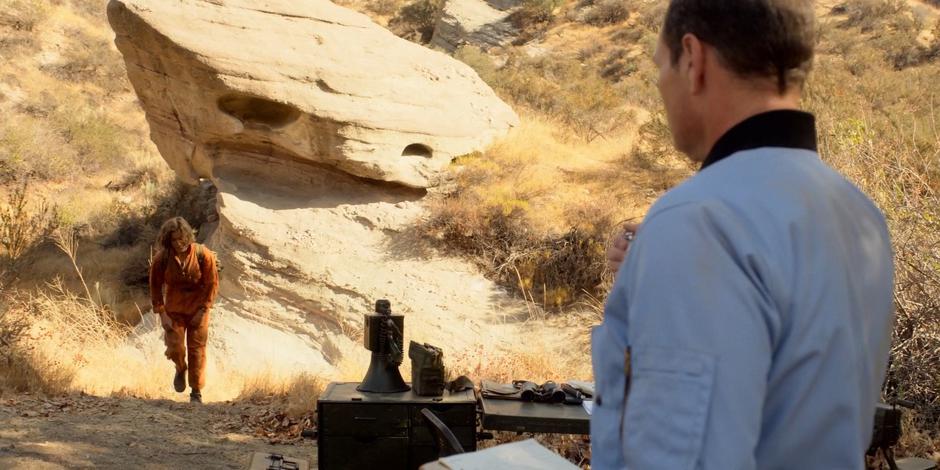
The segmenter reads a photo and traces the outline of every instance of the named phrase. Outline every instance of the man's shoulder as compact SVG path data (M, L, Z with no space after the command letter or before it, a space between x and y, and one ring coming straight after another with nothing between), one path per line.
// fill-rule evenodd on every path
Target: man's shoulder
M724 205L720 194L712 188L710 184L704 184L699 175L695 175L665 193L656 200L645 217L644 224L648 224L652 221L665 219L672 220L701 212L708 207L717 208Z
M875 208L870 199L842 175L823 162L816 153L808 150L773 148L762 148L739 152L702 170L665 194L655 203L652 212L698 201L709 201L733 207L738 211L747 211L750 206L762 211L779 204L788 205L817 204L828 198L839 198L849 200L859 207Z
M819 159L818 155L811 151L771 148L763 148L741 152L716 163L691 177L659 198L650 210L644 223L659 220L655 225L662 227L689 223L680 219L696 218L706 224L697 226L710 230L725 230L737 237L752 235L759 238L776 238L775 232L788 232L795 226L808 233L819 227L809 222L824 220L830 225L838 222L848 226L864 219L866 225L884 235L886 228L884 216L872 200L855 185Z

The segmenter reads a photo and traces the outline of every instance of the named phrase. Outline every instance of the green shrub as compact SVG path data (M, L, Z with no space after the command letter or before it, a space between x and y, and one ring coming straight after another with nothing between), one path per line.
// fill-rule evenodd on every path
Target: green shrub
M444 0L416 0L404 6L395 17L389 21L389 29L399 36L412 41L426 44L430 42L436 25L444 5Z
M614 82L617 82L630 75L636 72L639 68L636 60L628 56L629 50L622 48L614 48L608 55L602 64L600 75L605 78Z
M833 12L845 14L846 19L842 26L857 27L863 32L868 33L882 28L887 24L898 19L907 8L907 3L902 0L849 0L836 7Z
M612 226L611 220L591 220L590 229L574 228L561 235L540 234L528 229L526 214L528 207L524 200L516 199L503 206L487 206L474 199L454 195L442 202L443 206L431 211L435 215L421 228L452 249L458 249L473 255L479 260L487 260L483 267L495 281L519 294L544 309L557 309L577 300L585 293L596 294L606 272L605 252L608 233Z
M624 0L600 0L587 9L582 16L582 21L588 24L596 26L602 26L619 23L625 20L630 16L630 12Z
M516 11L511 14L509 19L512 24L521 31L530 33L523 35L526 37L531 35L534 30L543 29L551 23L555 15L555 11L563 2L563 0L524 0L521 7Z

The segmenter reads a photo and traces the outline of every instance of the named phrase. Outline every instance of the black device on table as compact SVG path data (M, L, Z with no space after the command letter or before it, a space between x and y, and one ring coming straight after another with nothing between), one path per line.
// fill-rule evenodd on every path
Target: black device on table
M454 393L445 391L441 397L418 396L413 390L393 393L374 393L357 391L358 383L331 383L318 400L318 466L324 470L377 468L388 469L416 469L421 465L448 454L446 445L442 445L435 429L422 411L428 410L446 426L460 445L460 451L475 451L477 442L476 399L472 390Z
M404 316L392 313L388 300L378 300L374 313L364 315L364 346L373 352L368 370L361 383L331 383L317 401L318 429L318 466L324 470L373 468L394 469L416 469L421 465L451 453L476 450L477 403L473 389L453 393L441 390L442 372L429 371L438 360L424 361L426 366L414 377L424 382L413 388L404 382L398 368L403 359Z

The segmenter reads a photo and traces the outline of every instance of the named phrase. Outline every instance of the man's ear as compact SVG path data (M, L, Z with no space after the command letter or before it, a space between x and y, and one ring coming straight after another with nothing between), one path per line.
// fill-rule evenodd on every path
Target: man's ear
M705 85L705 52L703 43L694 34L688 33L682 37L682 45L683 51L681 60L689 89L690 94L695 95L701 93Z

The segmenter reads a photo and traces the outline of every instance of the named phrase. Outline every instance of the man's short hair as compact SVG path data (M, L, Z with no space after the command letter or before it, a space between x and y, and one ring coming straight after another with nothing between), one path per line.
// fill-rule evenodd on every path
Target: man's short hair
M677 64L682 52L682 37L689 32L714 47L718 52L724 66L738 75L747 78L763 77L776 79L781 95L791 86L802 86L811 68L816 38L815 27L815 14L812 0L671 0L667 11L662 33L665 44L669 48L673 65Z

